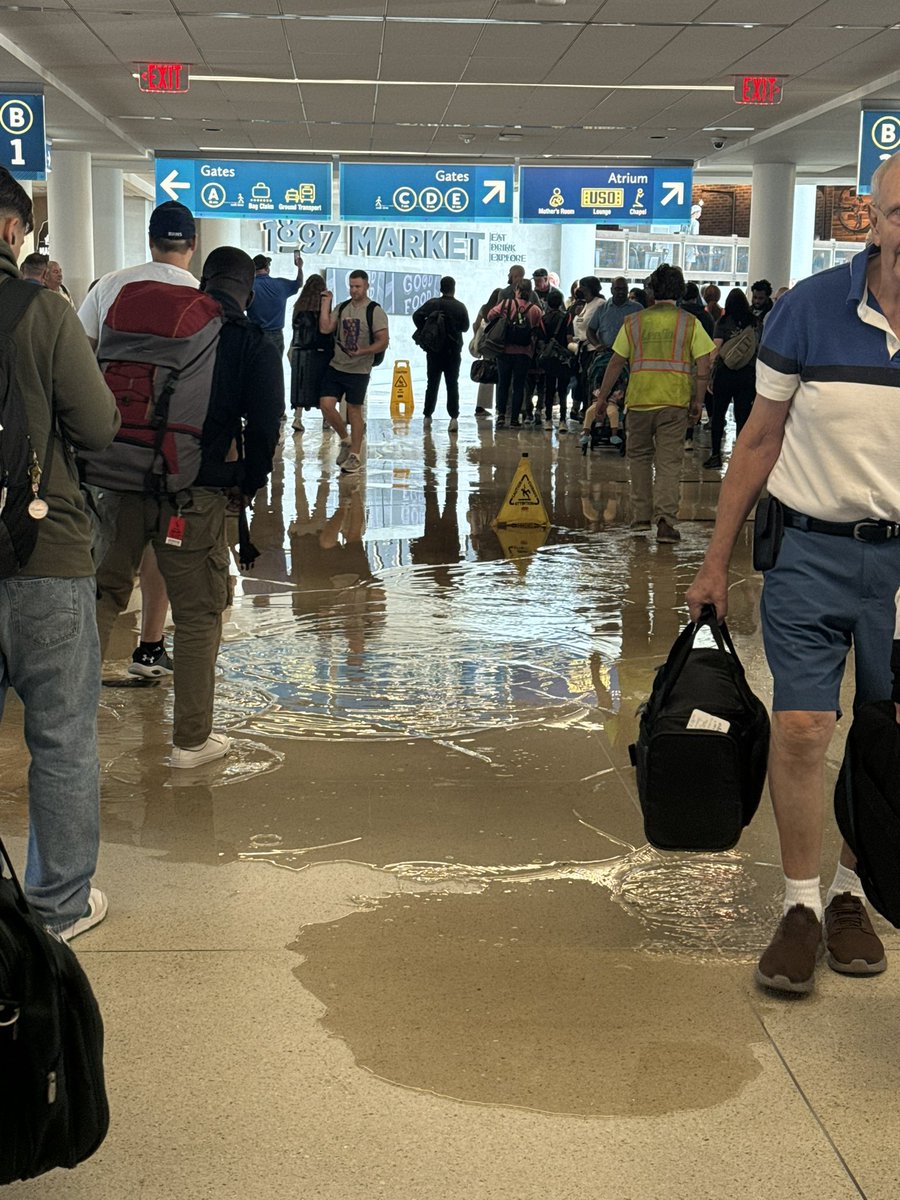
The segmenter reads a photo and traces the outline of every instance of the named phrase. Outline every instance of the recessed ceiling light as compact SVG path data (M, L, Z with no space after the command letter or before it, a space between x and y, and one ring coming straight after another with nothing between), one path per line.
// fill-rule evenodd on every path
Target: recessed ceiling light
M659 134L657 135L649 135L650 140L667 140L667 134Z
M209 132L222 132L222 127L204 126L204 131Z
M523 140L523 135L519 133L509 133L503 132L498 135L498 140L506 142L518 142Z

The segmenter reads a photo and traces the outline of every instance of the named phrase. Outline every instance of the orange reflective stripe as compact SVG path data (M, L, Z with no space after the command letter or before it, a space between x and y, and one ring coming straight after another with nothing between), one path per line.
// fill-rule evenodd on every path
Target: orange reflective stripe
M639 319L642 314L633 314L626 318L624 325L629 342L634 347L631 359L631 372L650 371L679 375L691 373L693 366L691 355L693 317L681 309L676 309L676 321L673 328L670 357L662 359L645 356L642 334L642 326Z

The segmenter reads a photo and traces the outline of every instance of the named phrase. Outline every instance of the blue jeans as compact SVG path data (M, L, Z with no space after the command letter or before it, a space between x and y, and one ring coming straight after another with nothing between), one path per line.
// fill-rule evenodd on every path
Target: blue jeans
M29 835L24 887L27 897L48 926L61 929L81 916L86 908L99 847L99 770L97 728L101 665L96 620L95 578L17 578L0 580L0 716L11 685L24 706L24 735L31 758L29 773Z

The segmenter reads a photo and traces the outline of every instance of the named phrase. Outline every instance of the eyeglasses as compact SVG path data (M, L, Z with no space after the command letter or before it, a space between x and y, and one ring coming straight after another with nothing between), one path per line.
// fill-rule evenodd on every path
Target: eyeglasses
M878 205L870 203L870 207L877 209L885 218L891 224L900 227L900 205L896 206L889 210L885 210Z

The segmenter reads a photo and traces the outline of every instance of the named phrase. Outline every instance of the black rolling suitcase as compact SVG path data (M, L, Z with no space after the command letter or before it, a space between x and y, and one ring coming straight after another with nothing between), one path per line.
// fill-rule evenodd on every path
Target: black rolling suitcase
M769 717L762 703L751 690L725 624L718 626L713 609L707 609L697 623L689 623L674 644L666 663L658 670L650 697L642 707L638 741L628 748L637 771L637 784L647 840L657 848L668 850L719 851L734 847L759 805L766 774L769 736ZM715 649L693 649L697 632L708 626L717 644Z
M76 956L64 942L48 932L27 903L5 849L0 840L0 1184L32 1178L57 1167L73 1167L95 1152L107 1133L109 1117L103 1070L103 1028L96 1000Z
M875 909L896 927L900 927L900 726L896 722L894 701L886 700L863 705L856 711L847 739L844 758L835 791L835 815L841 833L857 857L857 871L867 896Z

